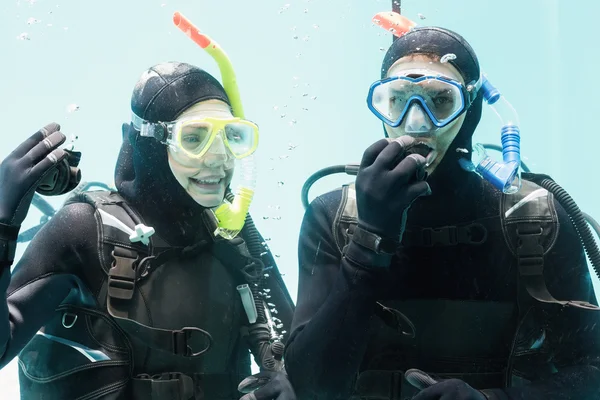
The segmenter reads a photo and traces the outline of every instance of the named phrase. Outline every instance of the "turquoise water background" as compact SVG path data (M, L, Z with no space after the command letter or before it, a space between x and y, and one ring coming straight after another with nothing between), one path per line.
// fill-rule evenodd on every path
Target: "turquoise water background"
M0 69L1 107L0 157L4 158L13 148L47 122L58 121L67 135L77 135L76 148L84 153L81 164L84 180L111 183L121 140L121 123L129 120L129 101L133 86L144 69L160 62L175 60L196 64L219 77L218 68L211 58L172 25L172 12L180 11L203 31L217 40L229 55L235 67L247 117L257 122L261 129L261 144L257 156L259 164L259 184L251 211L260 231L267 239L294 300L297 292L297 240L303 212L299 194L306 177L322 167L359 161L364 149L383 135L380 122L368 111L365 100L369 85L378 78L381 61L392 36L370 22L375 13L391 9L391 0L263 0L251 2L238 0L158 1L12 0L0 4ZM522 155L532 171L548 173L575 198L582 210L600 219L598 178L600 82L596 72L600 64L597 25L600 3L587 0L402 0L402 13L420 24L443 26L459 32L472 44L487 75L518 111L521 119ZM500 125L492 111L486 109L474 141L498 143ZM0 372L3 399L18 399L15 361ZM312 187L311 198L350 180L345 176L324 178ZM37 224L41 214L32 208L23 228ZM59 206L65 198L53 198L50 203ZM26 246L18 247L19 256Z

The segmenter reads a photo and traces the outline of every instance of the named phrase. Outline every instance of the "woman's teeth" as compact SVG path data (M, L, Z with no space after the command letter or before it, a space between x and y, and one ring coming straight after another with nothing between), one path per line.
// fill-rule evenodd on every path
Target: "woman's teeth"
M202 180L191 178L194 182L201 184L211 185L212 184L217 184L221 182L221 179L202 179Z

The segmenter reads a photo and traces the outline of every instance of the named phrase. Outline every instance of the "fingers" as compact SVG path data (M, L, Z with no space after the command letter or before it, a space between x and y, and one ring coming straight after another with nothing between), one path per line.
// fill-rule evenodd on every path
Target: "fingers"
M388 139L389 143L387 147L383 149L375 161L375 163L379 164L383 167L387 169L393 169L406 155L406 149L410 148L415 143L415 139L406 135L392 140Z
M29 175L33 180L37 181L41 179L47 172L53 168L67 156L67 153L62 149L56 149L49 154L39 162L32 167Z
M416 141L413 137L406 135L398 137L392 140L398 143L405 149L406 149L414 145Z
M43 140L51 134L60 130L60 125L54 122L47 125L39 130L18 146L12 153L18 158L22 157Z
M275 398L280 394L281 390L279 383L276 381L272 381L250 394L248 394L239 400L271 400ZM246 396L251 396L251 394L254 398L249 397L247 399Z
M381 168L385 170L391 170L404 158L405 154L404 147L399 143L395 141L391 141L380 153L373 165L377 165Z
M418 389L422 390L428 387L432 386L438 382L423 371L416 369L410 369L405 372L405 379L413 386Z
M373 164L378 157L382 150L386 148L389 143L387 139L381 139L373 144L367 148L363 154L362 160L360 166L361 169L369 166Z
M406 196L411 205L417 198L424 196L428 196L432 194L431 188L427 182L423 181L420 181L409 185L406 189Z
M39 162L46 157L50 156L49 154L59 146L65 142L66 137L61 131L57 131L52 133L37 144L25 155L32 166L33 166Z
M398 184L403 185L408 184L412 179L418 182L423 180L426 176L425 168L426 166L426 159L422 156L418 154L410 154L397 164L390 173L390 174Z
M238 386L238 390L242 393L248 393L253 391L259 388L268 383L270 379L268 376L264 376L260 373L248 377L243 380Z

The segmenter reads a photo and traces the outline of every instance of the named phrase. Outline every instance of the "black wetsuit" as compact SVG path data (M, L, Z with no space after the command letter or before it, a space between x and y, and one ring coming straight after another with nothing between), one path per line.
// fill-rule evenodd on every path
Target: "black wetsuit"
M24 399L125 399L150 398L150 392L158 393L161 383L149 385L148 380L132 382L131 377L148 378L168 373L186 374L193 379L194 399L240 399L237 384L250 374L250 352L241 330L248 322L230 265L224 265L213 253L210 236L202 221L200 208L175 180L167 165L165 147L151 138L141 138L133 129L126 129L116 173L116 181L119 192L133 210L141 216L144 224L155 228L158 235L171 246L189 248L188 254L171 257L153 266L148 276L137 285L129 306L129 318L149 326L169 330L178 330L184 327L197 327L209 332L215 340L207 353L195 358L185 357L150 348L134 336L123 334L115 320L106 317L107 273L112 261L112 247L107 245L99 252L101 218L92 205L78 201L64 206L33 239L11 275L8 268L2 271L0 291L6 292L6 302L2 302L0 316L0 369L19 354L21 392ZM280 303L280 294L289 299L284 287L267 283L273 303L278 304L279 318L291 318L292 302ZM171 388L164 389L164 399L176 398L179 375L162 375L161 380L171 380ZM282 281L275 267L268 282ZM206 341L192 341L196 352ZM208 245L194 246L204 240Z
M432 373L463 379L479 389L503 388L507 375L512 375L512 384L525 386L505 389L509 399L590 399L600 395L600 354L600 312L533 302L534 307L522 325L520 335L516 340L518 271L516 257L509 252L500 229L490 232L486 242L479 246L462 244L444 247L406 247L393 256L389 274L371 267L386 263L386 258L354 244L353 255L363 265L357 265L341 256L332 233L332 225L341 200L341 189L319 196L310 206L303 221L299 244L299 297L286 353L287 370L299 398L350 398L350 392L379 399L404 399L396 387L403 378L401 372L414 367ZM440 173L432 181L433 192L447 194L418 199L409 212L407 228L453 226L476 219L497 217L499 226L499 192L477 176L452 168L453 177ZM557 241L546 257L544 275L550 292L558 299L581 300L596 303L585 257L573 226L563 208L557 204L560 228ZM401 311L416 325L416 338L408 338L385 324L376 314L376 301ZM506 373L513 345L516 351L511 360L511 374ZM551 364L563 372L550 376ZM356 383L357 371L362 377ZM519 379L535 381L529 384Z

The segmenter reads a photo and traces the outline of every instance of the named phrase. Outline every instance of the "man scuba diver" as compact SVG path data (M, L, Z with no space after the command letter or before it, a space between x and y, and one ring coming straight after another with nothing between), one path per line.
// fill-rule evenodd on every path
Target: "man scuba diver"
M491 86L484 84L476 53L460 35L439 27L414 28L396 40L384 56L380 80L373 84L368 96L369 107L384 124L386 137L365 150L355 183L317 197L308 207L302 224L299 245L299 291L291 332L285 353L287 372L299 399L535 400L600 398L600 318L585 257L576 228L554 194L534 183L535 174L502 176L502 167L482 179L471 167L472 136L480 120L484 98L489 102ZM504 152L515 150L514 131Z
M115 172L116 191L83 192L70 199L36 235L10 275L17 235L36 189L67 155L59 146L66 140L57 123L48 125L24 142L4 160L0 168L0 239L1 287L7 298L0 309L0 368L18 355L22 399L239 399L238 383L250 375L250 349L262 372L245 380L239 389L247 393L243 399L296 399L282 367L284 333L279 329L290 325L293 305L272 257L247 213L248 187L233 195L229 189L236 162L242 161L244 179L252 179L251 158L258 142L258 127L250 121L232 115L232 97L214 77L198 67L178 62L158 64L144 72L136 85L131 99L132 123L123 125L123 141ZM221 222L241 216L241 234ZM276 306L276 317L269 312Z

